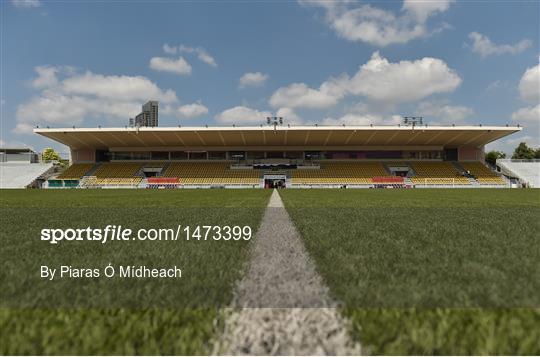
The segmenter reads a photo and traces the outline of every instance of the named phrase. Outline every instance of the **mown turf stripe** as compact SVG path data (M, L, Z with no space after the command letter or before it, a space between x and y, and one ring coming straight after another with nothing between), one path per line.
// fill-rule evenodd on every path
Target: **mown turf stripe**
M307 253L300 238L285 209L278 192L274 190L255 240L249 267L246 274L237 287L232 311L226 320L224 332L215 347L216 353L235 355L243 354L260 355L331 355L360 354L360 346L351 342L347 333L347 321L343 319L329 296L328 289L323 283Z

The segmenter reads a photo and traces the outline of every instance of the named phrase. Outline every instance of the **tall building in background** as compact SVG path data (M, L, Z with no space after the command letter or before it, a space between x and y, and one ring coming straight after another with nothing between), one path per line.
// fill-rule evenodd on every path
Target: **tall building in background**
M146 116L147 122L146 126L150 126L154 127L154 126L158 127L158 101L148 101L147 103L142 106L143 113L147 113L147 118Z
M130 126L137 126L158 127L158 101L149 101L142 106L142 112L134 118L130 118L129 123Z

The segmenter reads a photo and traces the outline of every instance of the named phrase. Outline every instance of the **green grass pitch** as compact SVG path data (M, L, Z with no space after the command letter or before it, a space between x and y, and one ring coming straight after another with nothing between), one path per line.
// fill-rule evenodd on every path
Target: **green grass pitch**
M335 298L344 304L343 313L352 321L351 334L372 354L540 354L539 263L538 218L540 211L540 190L438 190L281 190L280 194L319 272ZM0 280L3 288L0 312L0 354L210 354L209 346L220 331L221 308L230 301L233 288L248 258L249 244L171 244L150 242L101 247L91 244L50 246L39 240L39 230L45 227L102 226L106 223L121 224L134 228L167 226L179 222L190 224L237 224L258 227L270 190L99 190L39 191L0 191L1 225ZM179 285L147 286L150 292L164 298L164 305L149 300L148 306L112 307L118 297L110 294L110 286L104 284L98 305L90 307L66 307L18 308L13 306L13 293L24 302L39 304L54 292L46 290L34 296L40 279L28 279L24 269L34 270L41 261L59 263L67 260L76 265L138 260L150 265L177 262L187 269ZM71 284L59 282L57 288L65 291ZM78 289L71 289L73 298L78 299ZM87 301L75 300L84 305Z
M112 224L135 228L168 227L178 223L193 225L249 225L256 231L270 195L270 191L200 190L193 191L149 190L99 190L39 191L1 191L0 199L2 235L0 259L2 266L0 273L2 304L0 311L0 354L203 354L208 353L221 317L219 308L230 303L235 282L239 279L249 253L249 242L185 242L110 242L105 244L90 242L64 242L54 245L39 240L41 228L96 227ZM155 283L127 280L62 280L47 282L39 279L39 265L105 266L110 262L121 264L141 264L167 267L174 264L182 267L182 279L176 280L149 279Z
M352 320L354 337L358 338L372 354L540 354L540 334L537 327L540 323L540 243L538 239L540 208L540 190L503 190L435 189L427 190L289 190L282 192L284 202L322 276L335 298L344 303L345 313Z

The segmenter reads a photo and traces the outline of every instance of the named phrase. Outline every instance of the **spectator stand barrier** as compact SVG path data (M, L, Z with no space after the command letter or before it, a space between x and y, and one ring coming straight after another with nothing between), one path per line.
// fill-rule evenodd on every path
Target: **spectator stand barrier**
M147 188L158 189L169 189L180 188L181 185L178 177L151 177L147 179Z

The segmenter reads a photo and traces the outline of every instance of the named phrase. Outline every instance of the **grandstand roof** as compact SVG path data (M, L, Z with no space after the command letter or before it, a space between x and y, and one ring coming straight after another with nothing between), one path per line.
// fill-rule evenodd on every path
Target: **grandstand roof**
M391 147L442 147L481 146L521 130L521 127L495 126L418 126L414 128L410 126L280 126L274 127L266 126L236 127L158 127L96 128L60 128L34 129L34 132L76 149L90 148L116 150L135 150L174 149L185 150L208 149L215 150L224 149L228 150L258 148L295 148L312 149L324 148L329 149Z

